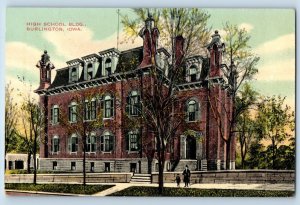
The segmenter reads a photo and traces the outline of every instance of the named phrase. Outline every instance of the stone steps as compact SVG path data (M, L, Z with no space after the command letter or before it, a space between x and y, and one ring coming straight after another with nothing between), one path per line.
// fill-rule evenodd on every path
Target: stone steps
M150 184L151 182L151 174L134 174L131 179L130 182L131 183L143 183Z

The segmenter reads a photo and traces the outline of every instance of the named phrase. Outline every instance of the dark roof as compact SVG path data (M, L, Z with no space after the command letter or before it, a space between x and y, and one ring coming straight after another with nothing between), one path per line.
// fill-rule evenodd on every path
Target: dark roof
M61 68L63 69L56 70L56 75L54 80L50 86L49 88L51 88L67 85L69 81L69 70L68 68L70 67L65 67L67 68Z
M139 66L142 61L143 55L143 46L142 46L120 52L119 57L118 63L116 67L115 73L127 72L135 69ZM72 64L77 62L84 63L81 59L78 58L73 60L68 61L70 67L67 67L56 70L56 75L54 80L49 88L53 88L68 85L73 83L69 82L69 68L73 66ZM209 70L209 58L205 58L201 57L203 61L200 77L200 80L205 80L208 74ZM83 61L86 58L96 57L100 59L99 64L96 75L95 74L95 79L103 77L102 74L102 62L101 57L96 54L91 54L86 56L82 57ZM182 68L181 76L178 80L178 84L185 81L185 65ZM79 80L74 83L86 81L84 79L84 72L81 72L81 76L79 76ZM98 52L101 54L113 51L116 51L116 49L109 49L102 52ZM167 52L163 49L159 49L160 52Z
M120 55L117 67L116 68L116 73L120 72L124 72L132 70L138 67L138 65L142 62L143 54L143 47L138 47L133 49L132 49L122 52Z

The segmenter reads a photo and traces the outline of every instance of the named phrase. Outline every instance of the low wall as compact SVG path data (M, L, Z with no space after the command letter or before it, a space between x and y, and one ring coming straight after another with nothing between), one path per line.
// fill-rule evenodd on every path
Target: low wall
M239 184L248 184L255 183L259 184L270 183L295 183L295 171L291 170L234 170L230 171L199 171L191 172L191 184L200 183L218 183L222 184L226 183ZM179 174L183 183L183 177L182 172L165 172L164 175L164 182L169 183L175 183L175 179L177 174ZM152 173L152 183L158 183L158 173Z
M89 183L129 183L132 176L132 173L90 173L86 175L86 182ZM83 174L37 174L37 183L82 183L83 181ZM33 174L12 174L8 175L5 175L5 183L32 183L33 181Z

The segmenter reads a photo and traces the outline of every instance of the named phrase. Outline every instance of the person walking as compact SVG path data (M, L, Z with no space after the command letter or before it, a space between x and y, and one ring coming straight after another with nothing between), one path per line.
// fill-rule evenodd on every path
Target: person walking
M191 174L189 169L188 168L188 164L187 166L186 164L185 169L183 172L185 186L183 187L188 187L188 186L190 182L190 178Z

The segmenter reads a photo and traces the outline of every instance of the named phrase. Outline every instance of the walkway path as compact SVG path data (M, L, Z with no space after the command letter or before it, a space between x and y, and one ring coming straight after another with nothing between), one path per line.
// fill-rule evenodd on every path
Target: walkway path
M242 189L261 190L272 190L291 191L295 191L295 187L294 184L193 184L189 187L193 188L202 189ZM151 184L133 183L116 183L114 187L108 189L101 192L99 192L93 195L94 196L106 196L111 194L122 190L133 186L144 186L155 187L159 186L156 184ZM177 187L175 183L165 183L164 186L167 187ZM181 184L182 188L183 184Z

